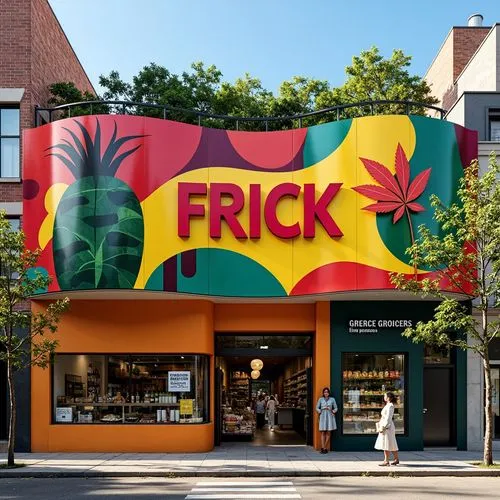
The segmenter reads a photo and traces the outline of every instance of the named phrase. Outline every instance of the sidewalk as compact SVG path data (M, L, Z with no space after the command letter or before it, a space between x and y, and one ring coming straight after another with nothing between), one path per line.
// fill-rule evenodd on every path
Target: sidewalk
M122 477L146 476L151 477L204 477L215 476L224 477L345 476L367 475L430 476L500 476L500 469L488 470L478 468L468 462L481 461L481 453L450 450L436 450L400 453L401 465L380 468L381 452L333 452L323 456L308 446L265 447L227 444L207 453L152 454L110 453L87 453L17 454L16 460L27 465L16 469L0 469L0 478L11 477ZM5 463L6 455L0 453L0 462Z

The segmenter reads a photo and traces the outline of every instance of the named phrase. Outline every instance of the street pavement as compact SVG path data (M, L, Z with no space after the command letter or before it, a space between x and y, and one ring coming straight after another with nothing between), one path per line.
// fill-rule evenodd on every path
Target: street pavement
M492 477L377 477L364 476L358 477L275 478L271 479L243 478L212 479L186 478L63 478L56 479L38 478L25 479L17 478L0 479L0 500L31 499L43 500L48 499L89 500L130 498L136 500L165 499L194 500L233 499L303 499L312 500L321 499L336 500L365 498L371 500L421 500L440 499L444 500L461 498L466 499L490 500L499 498L500 478Z
M165 477L188 477L192 476L203 477L282 477L372 475L425 476L438 475L500 475L500 470L483 470L470 463L481 460L481 453L459 451L447 449L400 453L401 464L397 466L379 467L382 457L380 452L334 452L324 455L307 446L245 446L226 444L206 453L151 454L113 453L86 453L18 454L16 458L26 466L18 469L0 469L0 477L126 477L130 476ZM0 458L0 462L5 461L5 453Z

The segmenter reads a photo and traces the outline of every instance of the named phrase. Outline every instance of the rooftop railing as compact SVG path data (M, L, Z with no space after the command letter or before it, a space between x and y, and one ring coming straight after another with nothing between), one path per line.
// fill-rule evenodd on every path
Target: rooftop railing
M250 125L251 130L276 130L289 129L353 117L380 114L404 114L409 115L417 110L417 114L432 113L440 119L444 119L447 110L432 105L406 100L386 100L364 101L356 103L339 105L315 111L287 116L268 116L246 117L207 113L202 111L159 104L116 100L95 100L78 102L51 107L35 107L35 127L67 117L100 114L108 114L150 116L158 118L167 119L207 126L239 130L245 125Z

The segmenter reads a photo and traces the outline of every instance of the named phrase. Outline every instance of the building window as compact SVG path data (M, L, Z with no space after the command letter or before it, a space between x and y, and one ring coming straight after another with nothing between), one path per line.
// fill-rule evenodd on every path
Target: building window
M495 142L500 142L500 109L489 109L488 112L489 134L489 140Z
M20 178L20 112L19 108L9 107L0 107L0 177L7 178Z
M20 229L20 217L15 217L7 216L7 220L9 221L11 228L14 231L19 231Z
M405 434L405 411L406 401L405 376L405 354L383 353L385 354L344 353L342 357L343 381L343 416L342 429L344 435L355 434L376 434L376 424L380 419L381 411L385 404L383 398L384 394L389 391L394 393L397 399L393 420L395 425L397 434Z
M58 354L55 358L53 369L53 423L96 424L187 424L208 422L209 380L209 357L201 355L164 355L120 355L116 354L102 355L86 354L74 355Z

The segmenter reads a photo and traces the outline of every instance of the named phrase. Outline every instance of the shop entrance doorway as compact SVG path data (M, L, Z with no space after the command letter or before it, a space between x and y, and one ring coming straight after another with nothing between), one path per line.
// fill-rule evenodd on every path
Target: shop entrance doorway
M222 334L216 336L216 385L216 417L215 444L219 445L222 441L246 441L255 445L283 446L312 444L312 366L313 362L312 351L313 335L232 335Z
M454 409L453 386L453 368L446 366L425 366L424 371L424 413L423 417L424 425L424 446L451 446L455 444L454 434L454 421L453 416L455 413Z

